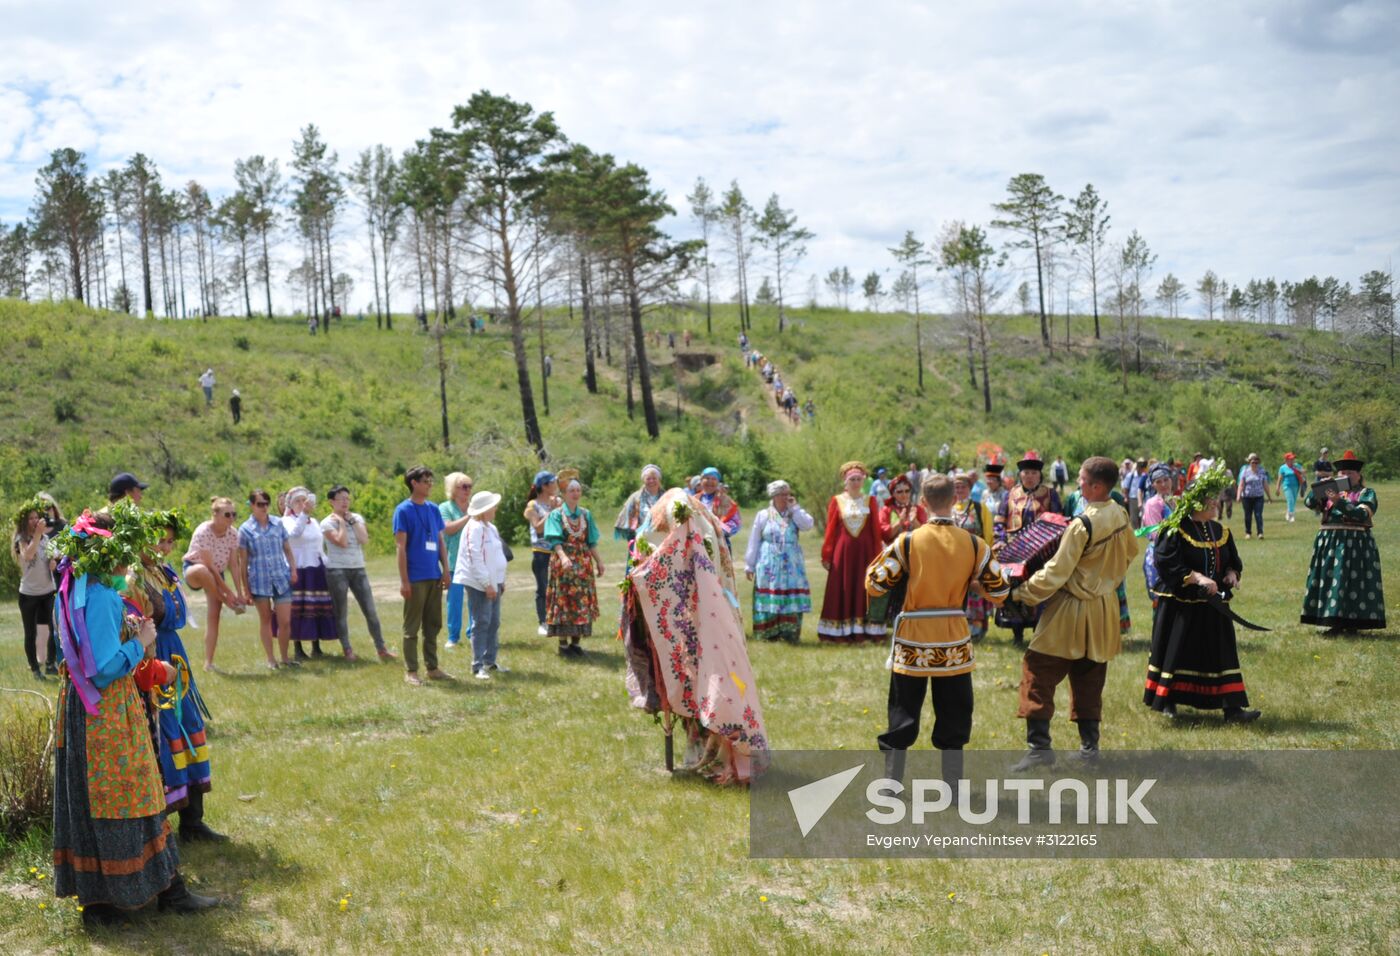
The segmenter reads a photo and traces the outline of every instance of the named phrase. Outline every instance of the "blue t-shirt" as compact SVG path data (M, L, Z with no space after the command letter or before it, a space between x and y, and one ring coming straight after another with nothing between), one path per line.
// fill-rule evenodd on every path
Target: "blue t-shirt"
M410 582L441 579L442 575L439 547L439 535L444 530L445 524L437 504L430 502L416 504L409 498L396 507L393 518L393 531L396 535L401 532L406 533L407 570Z
M1278 474L1282 481L1283 487L1291 491L1296 491L1299 487L1298 473L1286 463L1280 466Z

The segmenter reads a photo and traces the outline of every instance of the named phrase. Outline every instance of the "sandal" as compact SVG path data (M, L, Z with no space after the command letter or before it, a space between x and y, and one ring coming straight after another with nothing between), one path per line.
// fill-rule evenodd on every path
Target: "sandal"
M268 670L275 671L279 669L279 664L274 661L269 661L265 663L265 666Z

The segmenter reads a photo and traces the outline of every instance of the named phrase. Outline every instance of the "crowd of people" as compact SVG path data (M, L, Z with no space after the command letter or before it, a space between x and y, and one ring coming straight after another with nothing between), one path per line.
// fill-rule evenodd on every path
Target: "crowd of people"
M178 572L167 560L189 529L179 512L141 510L146 484L127 471L112 478L106 507L69 523L53 497L39 493L16 514L12 548L18 566L25 653L36 680L61 679L54 844L57 890L89 904L84 919L103 921L158 898L163 907L192 912L214 904L183 887L167 816L178 812L182 839L222 841L202 820L211 778L204 705L180 630L195 625L184 592L204 592L204 672L215 672L221 617L254 609L267 669L294 668L322 656L332 641L353 661L348 605L353 594L381 662L402 659L407 684L454 680L437 654L446 596L447 650L469 643L473 676L484 681L509 670L500 659L501 606L512 551L494 522L503 496L457 471L447 476L443 500L433 501L434 473L418 465L404 473L406 494L391 518L402 608L400 655L387 645L364 558L370 532L344 484L328 489L329 512L318 518L318 497L306 487L247 494L247 519L229 496L212 497L209 517L192 530ZM1054 763L1051 730L1056 686L1067 680L1083 758L1096 759L1106 674L1128 627L1125 573L1145 538L1144 580L1154 619L1142 701L1170 718L1182 707L1222 711L1226 722L1254 721L1236 649L1235 624L1252 628L1229 605L1246 569L1240 547L1219 516L1224 504L1269 496L1256 454L1237 473L1202 454L1187 464L1089 457L1063 500L1059 470L1032 450L1010 465L998 454L973 470L889 472L850 460L837 471L841 490L828 500L820 556L826 575L816 633L823 643L890 641L889 730L878 739L895 774L917 736L922 700L932 692L935 748L956 752L971 739L974 652L993 618L1024 649L1018 715L1026 724L1027 751L1018 771ZM747 655L732 546L744 519L718 468L708 466L669 491L659 466L647 465L614 521L614 536L629 542L619 623L634 705L679 719L688 743L685 764L724 782L748 780L767 741ZM1363 461L1350 450L1335 461L1320 457L1301 503L1321 518L1299 619L1335 633L1386 626L1379 557L1371 529L1378 498L1362 479ZM527 498L538 635L556 639L560 657L578 661L599 617L600 535L577 470L536 473ZM813 604L801 537L817 525L787 481L771 480L740 560L753 589L750 616L753 637L797 643ZM733 678L742 707L725 718L693 693L698 682ZM1275 485L1302 489L1306 479L1289 453ZM1242 508L1262 537L1256 505Z
M810 397L801 404L789 381L785 379L774 363L751 345L746 333L741 332L738 340L746 368L756 369L771 392L776 407L792 424L799 424L804 420L815 421L816 409L814 400Z

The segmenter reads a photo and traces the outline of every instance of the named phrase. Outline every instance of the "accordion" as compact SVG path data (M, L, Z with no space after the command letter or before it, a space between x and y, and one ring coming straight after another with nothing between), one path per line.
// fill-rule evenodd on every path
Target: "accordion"
M1003 548L997 558L1009 578L1015 581L1024 580L1045 564L1055 553L1071 519L1055 513L1047 513L1039 516L1035 522L1022 528Z

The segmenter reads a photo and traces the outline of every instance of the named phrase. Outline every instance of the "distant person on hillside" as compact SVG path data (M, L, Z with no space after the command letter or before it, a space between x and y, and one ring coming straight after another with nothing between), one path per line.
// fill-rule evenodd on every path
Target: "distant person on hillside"
M1069 476L1067 464L1061 455L1057 455L1051 469L1051 475L1052 483L1057 494L1063 495L1064 488L1068 481Z
M1263 540L1263 520L1264 504L1266 500L1272 500L1268 485L1268 473L1262 468L1260 457L1257 453L1252 453L1248 456L1246 465L1240 470L1238 477L1237 500L1242 504L1244 511L1246 540L1250 540L1252 524L1257 527L1258 539Z
M741 332L738 341L740 349L747 352L749 348L749 340L745 332Z
M129 498L133 504L139 505L142 500L144 490L150 486L146 483L142 482L129 472L121 472L113 477L109 483L108 501L111 505L124 498Z
M240 391L236 388L232 390L229 401L229 405L234 425L238 425L241 421L241 408L242 404Z
M1275 495L1282 493L1285 499L1286 507L1285 521L1294 523L1296 505L1300 491L1305 483L1305 474L1296 462L1296 455L1290 451L1285 454L1283 463L1280 467L1275 488Z
M667 332L667 339L668 347L672 350L674 350L676 346L676 337L674 331Z
M186 586L193 591L205 593L207 607L205 638L204 670L215 671L214 659L220 632L221 609L227 607L240 616L252 602L251 596L243 590L244 575L241 565L243 554L236 520L237 512L233 501L227 497L215 496L210 499L211 518L196 526L182 560L183 574ZM233 582L231 587L225 576L230 571Z
M816 407L813 399L809 398L804 405L804 409L806 416L809 421L814 421L816 414Z
M397 659L385 644L371 585L365 566L363 549L370 536L363 516L350 511L351 495L345 485L337 485L327 494L333 512L320 522L325 541L327 587L331 596L337 627L337 633L344 651L349 655L351 651L348 623L348 596L352 593L362 613L381 662Z
M204 393L206 400L206 407L212 407L212 396L215 383L215 376L212 368L207 368L205 372L199 377L199 383Z
M688 348L691 346L692 340L692 330L686 329L683 336L684 345Z
M434 481L433 472L428 468L420 465L409 468L403 477L411 495L396 507L393 518L401 596L404 600L403 615L403 656L406 668L405 681L412 686L422 686L423 680L419 675L419 640L421 631L423 659L428 668L427 677L433 680L450 680L452 676L438 668L437 637L442 627L442 594L451 584L451 570L448 565L443 521L439 507L428 500Z
M447 496L438 506L444 523L443 532L447 547L447 566L455 571L463 532L469 520L467 509L472 497L474 485L472 478L461 472L453 472L445 477L445 489ZM466 588L454 580L448 589L447 602L447 631L446 650L455 649L460 643L463 632L463 614L466 603ZM469 645L472 633L472 620L468 611L466 634Z
M552 377L552 356L546 355L543 361L543 374L546 379Z
M309 334L313 336L316 334L318 326L318 320L316 316L313 315L308 317L307 323Z

